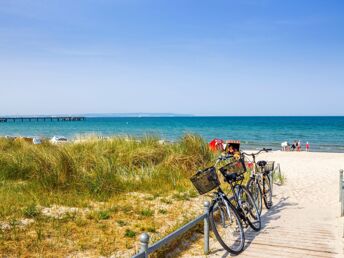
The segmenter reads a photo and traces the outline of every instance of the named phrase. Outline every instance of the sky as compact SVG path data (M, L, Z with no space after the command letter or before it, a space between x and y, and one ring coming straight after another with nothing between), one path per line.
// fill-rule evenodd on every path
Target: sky
M344 0L217 0L213 1L193 0L36 0L0 0L0 115L25 115L101 113L170 113L204 115L272 115L344 115Z

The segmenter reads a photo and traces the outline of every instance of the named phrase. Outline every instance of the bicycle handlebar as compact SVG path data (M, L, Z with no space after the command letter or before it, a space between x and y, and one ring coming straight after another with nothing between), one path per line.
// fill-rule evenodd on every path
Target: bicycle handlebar
M248 154L250 153L241 152L242 155L251 156L255 156L259 154L264 151L266 152L271 151L273 150L270 148L264 148L260 150L256 153L252 153ZM215 166L221 161L223 161L233 157L233 155L231 154L228 154L224 155L220 155L217 159L214 165Z
M214 166L215 166L221 161L223 161L228 159L234 156L230 154L225 154L227 155L220 155L216 161Z
M264 148L260 150L256 153L249 153L241 152L241 154L248 156L255 156L259 154L264 151L267 152L272 151L272 149L270 148Z
M217 159L213 167L217 167L215 166L221 161L227 160L228 159L234 156L230 154L225 154L227 155L220 155ZM198 170L197 173L198 174L203 172L203 170Z

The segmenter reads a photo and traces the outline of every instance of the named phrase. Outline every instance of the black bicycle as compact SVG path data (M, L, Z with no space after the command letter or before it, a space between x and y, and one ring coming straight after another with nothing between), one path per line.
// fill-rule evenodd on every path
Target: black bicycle
M273 182L271 182L269 175L273 169L274 162L269 163L263 160L256 162L256 156L263 152L267 152L273 150L264 148L255 153L249 153L241 152L241 155L248 157L252 157L252 162L253 166L250 178L246 186L252 195L252 196L259 211L259 214L261 214L262 208L262 201L264 201L265 208L270 209L272 206L272 188L271 186Z
M217 239L224 249L233 254L239 254L244 249L245 239L244 230L241 222L242 220L248 223L258 231L260 227L260 216L253 200L248 191L242 190L243 188L236 187L232 185L235 176L231 175L237 173L228 173L228 169L222 167L220 171L230 183L233 188L233 196L229 199L220 187L220 182L217 175L215 166L221 161L231 158L233 156L228 155L226 156L220 156L216 161L215 165L204 170L198 172L190 179L200 194L205 194L216 188L209 210L209 220L214 233ZM259 220L258 224L250 220L246 216L249 214Z
M231 191L232 195L229 199L236 209L241 219L246 227L249 225L253 230L258 231L261 229L261 221L260 214L253 197L248 189L243 185L244 175L246 171L246 167L243 158L236 159L230 156L230 162L225 165L219 169L225 180L230 186Z
M224 249L230 253L235 255L241 253L244 247L245 241L244 230L238 212L220 187L220 182L217 175L215 165L204 170L200 170L193 176L190 179L200 194L204 194L216 189L213 193L214 196L209 209L209 220L215 236ZM218 159L215 164L216 165L222 159Z

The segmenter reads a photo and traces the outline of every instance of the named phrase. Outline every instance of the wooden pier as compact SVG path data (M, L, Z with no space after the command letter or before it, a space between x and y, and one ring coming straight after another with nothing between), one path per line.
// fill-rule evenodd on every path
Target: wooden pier
M73 116L38 116L36 117L0 117L0 123L11 122L37 122L42 121L40 122L51 121L51 122L55 121L59 122L60 121L83 121L87 119L85 117Z

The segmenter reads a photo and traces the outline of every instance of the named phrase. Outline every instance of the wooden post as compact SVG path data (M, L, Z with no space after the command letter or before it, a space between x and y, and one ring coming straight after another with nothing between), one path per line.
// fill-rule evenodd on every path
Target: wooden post
M343 177L343 170L341 170L343 169L339 170L339 201L343 200L342 199L342 190L341 192Z
M341 184L341 189L340 187L341 196L341 216L344 216L344 195L343 197L344 193L344 183L342 179Z

